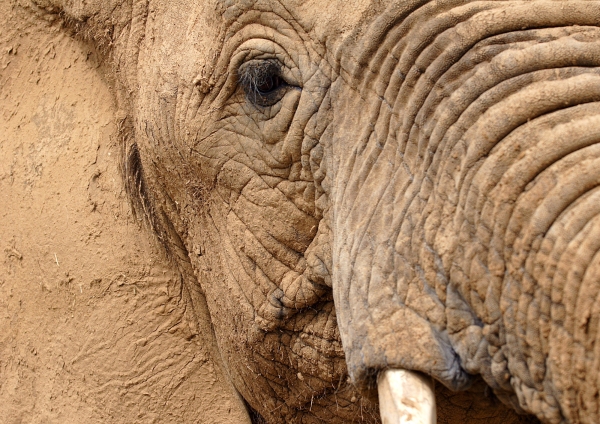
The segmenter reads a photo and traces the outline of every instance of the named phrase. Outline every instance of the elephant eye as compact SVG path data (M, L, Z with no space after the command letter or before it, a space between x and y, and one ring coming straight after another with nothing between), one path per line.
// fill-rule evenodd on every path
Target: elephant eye
M254 60L246 63L240 67L239 74L239 84L243 89L248 100L256 106L266 107L271 106L279 102L285 94L289 86L281 75L281 65L278 61L272 60Z
M284 81L277 75L267 75L264 79L256 88L258 92L262 95L266 95L284 85Z

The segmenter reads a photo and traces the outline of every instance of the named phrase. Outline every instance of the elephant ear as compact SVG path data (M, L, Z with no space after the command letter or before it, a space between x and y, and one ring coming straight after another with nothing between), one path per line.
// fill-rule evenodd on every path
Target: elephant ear
M148 0L22 0L26 6L39 13L59 17L65 29L74 37L92 43L96 49L107 63L116 69L123 70L119 74L119 82L131 87L135 87L136 77L136 66L141 42L145 35L145 24L148 12ZM110 78L113 83L117 82Z
M146 15L147 1L99 0L30 0L28 5L42 13L58 15L65 23L67 27L72 29L87 40L93 42L99 48L104 51L113 47L115 41L126 31L131 28L135 15L143 21Z
M3 112L0 116L0 203L3 207L0 222L0 306L5 313L0 314L0 356L6 366L0 370L0 403L6 421L97 422L181 422L250 423L244 402L236 392L220 357L203 293L182 284L181 272L163 253L147 232L140 231L129 211L119 173L115 141L119 138L113 95L96 70L99 60L92 46L56 33L56 25L47 25L35 16L55 16L60 13L77 24L70 27L83 32L85 24L100 32L91 21L107 15L113 1L70 3L60 12L56 3L16 5L14 1L0 2L0 80Z

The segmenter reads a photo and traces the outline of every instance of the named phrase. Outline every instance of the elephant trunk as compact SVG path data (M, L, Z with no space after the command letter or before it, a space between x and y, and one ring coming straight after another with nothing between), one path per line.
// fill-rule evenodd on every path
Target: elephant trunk
M332 187L333 287L341 335L351 376L366 393L375 388L375 376L383 369L405 369L425 372L452 389L468 388L474 374L480 374L502 400L549 422L598 420L599 329L600 231L600 51L599 4L592 2L481 2L469 4L451 1L391 9L351 46L341 62L346 75L331 87L336 106L332 147L335 176Z

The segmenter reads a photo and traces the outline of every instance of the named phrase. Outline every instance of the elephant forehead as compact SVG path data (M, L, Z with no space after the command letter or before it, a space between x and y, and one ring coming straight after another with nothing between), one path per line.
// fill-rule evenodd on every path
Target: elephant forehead
M289 30L302 33L302 41L325 46L334 62L340 50L347 47L348 41L359 38L357 34L368 28L381 14L394 15L415 7L415 1L382 2L371 0L363 0L348 2L338 0L326 2L310 1L282 1L264 0L232 1L212 0L199 2L192 0L177 0L166 2L159 2L151 4L145 42L150 49L149 54L155 56L160 63L162 72L172 72L185 77L199 71L206 76L218 70L216 59L224 53L222 49L225 41L252 26L252 36L269 38L268 34L263 32L265 27L271 27L289 36Z
M306 1L302 1L295 0L285 2L291 10L295 10L297 17L305 28L310 28L316 39L329 43L341 40L356 32L357 28L361 28L364 21L371 20L380 13L384 7L384 2L369 0L359 0L350 2L342 0L336 0L325 2L316 0ZM399 4L406 3L406 1L397 1L395 2L385 2L386 4L397 3Z
M324 2L317 0L304 1L300 0L251 0L246 2L234 1L225 1L221 3L225 10L232 12L248 11L258 9L275 11L281 7L292 16L303 28L311 30L321 40L347 34L355 30L363 19L378 15L384 7L381 1L367 0L358 0L350 2L343 0L335 0ZM397 1L399 5L407 1Z

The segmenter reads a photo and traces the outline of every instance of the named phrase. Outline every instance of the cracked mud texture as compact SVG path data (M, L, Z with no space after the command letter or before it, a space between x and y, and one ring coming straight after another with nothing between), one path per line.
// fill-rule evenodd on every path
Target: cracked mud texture
M497 400L551 422L593 422L598 414L596 336L597 259L599 44L596 2L438 1L358 2L343 14L333 6L262 1L235 2L37 1L44 11L23 0L24 9L11 0L2 2L0 42L0 254L0 392L8 422L234 422L305 423L378 422L377 408L369 389L378 370L395 366L419 370L436 377L439 422L527 422ZM147 226L131 211L118 168L124 144L135 184L128 193L145 190L138 206L150 212ZM172 249L168 260L151 236L148 226Z
M118 136L113 97L97 73L98 61L94 50L65 36L58 28L15 10L11 1L0 1L0 423L212 423L249 423L244 404L212 358L214 343L209 325L183 307L180 278L155 242L132 216L118 168Z

